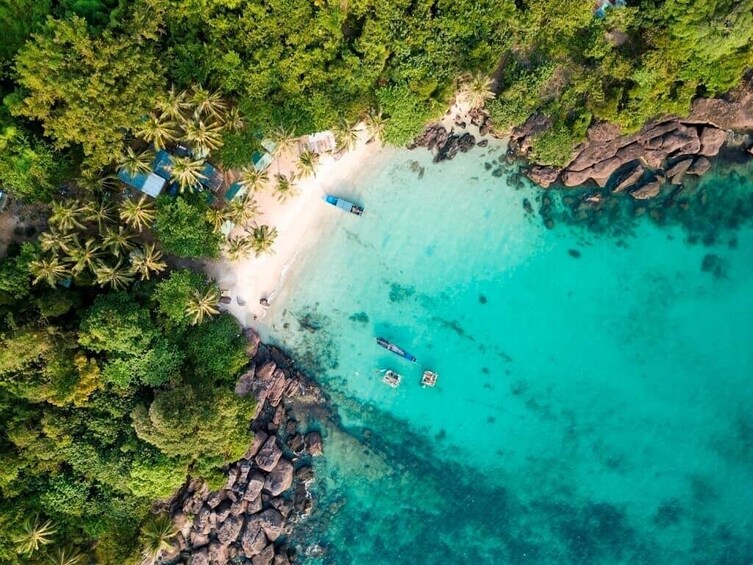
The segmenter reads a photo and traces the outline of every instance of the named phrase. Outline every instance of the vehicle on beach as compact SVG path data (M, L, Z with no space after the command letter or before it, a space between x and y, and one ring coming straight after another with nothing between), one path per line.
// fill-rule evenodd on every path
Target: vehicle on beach
M382 379L384 383L393 388L397 388L400 384L402 377L397 373L391 370L386 370L383 379Z
M436 384L439 375L435 372L430 370L425 370L422 376L421 383L423 387L434 387Z
M330 204L345 211L353 214L361 217L364 213L363 207L359 206L348 201L331 195L325 195L325 201Z
M411 362L415 362L417 361L416 357L394 344L387 340L381 337L376 337L377 344L386 349Z

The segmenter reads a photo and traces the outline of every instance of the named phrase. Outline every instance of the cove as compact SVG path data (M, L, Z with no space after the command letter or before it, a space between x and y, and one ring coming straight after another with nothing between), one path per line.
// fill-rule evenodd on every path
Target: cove
M318 238L292 267L260 328L264 338L284 345L330 396L338 425L324 421L325 458L317 464L318 508L302 529L309 563L748 563L753 559L750 531L753 520L753 350L749 345L753 320L753 231L747 213L753 186L744 176L712 173L701 181L739 205L739 220L703 245L679 223L656 224L645 214L614 233L556 219L551 230L537 211L544 197L548 208L563 207L560 197L517 181L516 167L505 162L503 146L487 147L434 166L428 153L386 150L336 193L366 207L362 219L332 209L320 225ZM418 364L411 364L376 346L375 336L384 336L417 356ZM385 386L375 370L393 369L404 377L398 390ZM440 373L436 389L422 389L419 383L424 366ZM715 221L699 212L692 225Z

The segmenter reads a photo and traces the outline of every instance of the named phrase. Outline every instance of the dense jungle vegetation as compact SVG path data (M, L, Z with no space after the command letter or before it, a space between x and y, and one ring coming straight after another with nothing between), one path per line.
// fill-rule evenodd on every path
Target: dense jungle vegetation
M596 18L590 3L579 0L5 0L0 6L0 187L18 200L49 212L49 225L36 242L12 245L0 267L0 563L133 563L155 556L173 532L163 515L152 513L153 502L166 499L191 475L219 482L223 464L241 456L250 439L246 421L253 402L233 396L233 383L246 361L240 329L232 318L218 313L219 288L190 270L169 270L164 257L217 256L222 248L232 259L270 251L276 231L261 225L245 236L224 241L219 228L229 219L241 224L256 214L250 196L220 208L194 193L204 162L176 157L172 172L181 194L150 201L127 193L112 174L148 172L155 151L180 141L222 168L242 170L240 182L252 193L270 181L266 174L245 167L265 136L284 148L294 136L334 127L343 146L351 144L357 121L388 143L405 144L430 120L442 114L462 82L470 83L502 132L539 112L551 118L552 127L537 138L533 156L542 163L562 164L593 122L606 119L632 132L657 115L686 113L694 96L718 96L738 85L753 63L753 0L633 0ZM276 174L274 190L281 201L295 190L294 179ZM301 154L301 173L314 171L315 155Z

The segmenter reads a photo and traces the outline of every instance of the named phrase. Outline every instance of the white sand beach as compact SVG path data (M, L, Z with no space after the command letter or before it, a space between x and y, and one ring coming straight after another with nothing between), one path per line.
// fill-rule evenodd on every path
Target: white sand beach
M330 192L337 194L338 187L347 185L350 178L383 149L378 141L367 142L369 136L362 130L356 147L336 160L330 155L322 155L315 176L296 180L299 192L282 203L278 201L273 193L273 179L267 189L254 195L261 211L252 224L261 225L266 224L277 229L278 233L273 249L274 253L232 262L225 258L218 261L206 263L205 270L231 298L232 302L224 307L246 327L265 314L265 309L260 303L260 299L265 298L272 304L279 291L286 282L286 274L297 258L316 242L317 232L325 215L332 212L331 207L323 201L323 197ZM276 159L267 170L272 179L277 172L289 175L296 170L297 149L290 154ZM240 233L244 230L239 226L234 233Z

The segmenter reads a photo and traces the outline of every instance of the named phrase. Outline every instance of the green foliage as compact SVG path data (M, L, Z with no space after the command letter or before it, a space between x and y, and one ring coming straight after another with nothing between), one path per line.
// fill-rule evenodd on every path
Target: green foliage
M108 30L96 38L91 36L84 19L75 16L65 20L49 20L42 31L20 51L16 60L17 80L19 87L10 107L15 114L39 121L58 149L78 145L83 149L88 167L96 170L112 162L120 152L124 133L136 128L145 114L152 108L155 97L161 86L160 68L150 41L139 31L117 36Z
M162 244L165 252L182 257L218 257L220 249L221 234L216 233L212 225L206 218L207 205L200 195L190 199L180 196L175 198L167 196L163 196L157 199L156 212L156 220L153 228L155 235Z
M28 201L50 201L57 185L60 181L63 165L61 158L55 154L47 144L24 133L16 125L7 125L0 132L0 184L14 194L17 198Z
M223 314L200 325L190 328L185 337L185 349L187 360L194 368L197 375L207 380L230 385L241 370L249 361L245 351L246 340L242 335L240 326L236 320L228 314Z
M0 5L0 30L2 30L2 41L0 41L0 78L4 75L14 56L28 38L43 22L46 15L50 12L51 0L4 0Z
M158 310L169 322L181 326L187 326L190 322L187 309L192 297L197 293L203 293L208 286L206 277L202 274L186 269L172 271L169 276L158 283L155 290L154 295Z
M385 141L398 145L406 143L415 137L423 128L429 120L441 114L443 108L439 103L427 102L406 87L391 87L378 90L377 96L379 104L384 110L389 120L385 129Z
M152 325L148 309L138 304L133 297L124 292L100 295L82 319L79 341L81 345L92 351L131 355L143 354L156 334Z
M28 264L36 258L38 251L35 245L26 243L21 246L17 245L8 250L8 256L0 262L0 305L4 304L8 304L28 296L31 290L31 282Z

